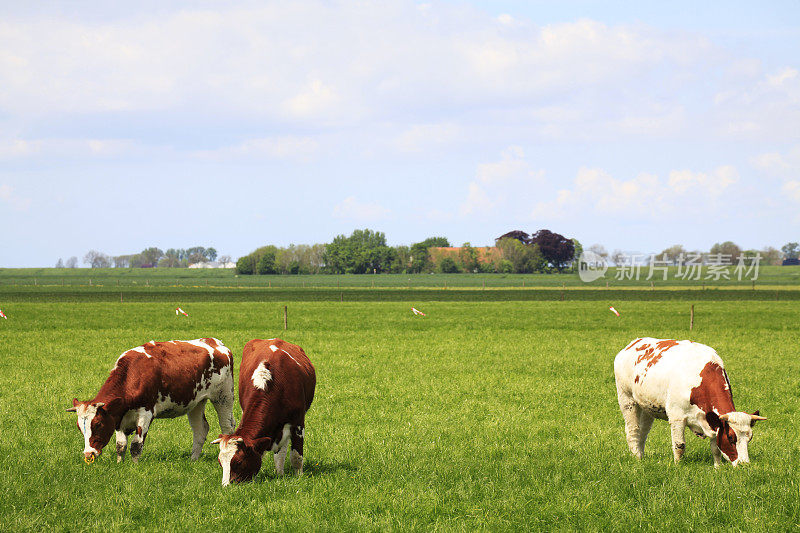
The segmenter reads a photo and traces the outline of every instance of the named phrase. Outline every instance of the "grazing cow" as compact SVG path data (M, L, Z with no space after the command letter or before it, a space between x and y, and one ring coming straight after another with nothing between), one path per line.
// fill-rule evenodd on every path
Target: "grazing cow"
M240 482L249 481L259 472L262 462L262 455L268 451L274 452L274 461L277 474L284 475L284 464L288 449L291 445L291 466L302 475L303 461L304 417L313 400L316 381L315 369L301 347L278 339L261 340L257 339L247 343L244 348L239 377L239 400L243 411L241 421L234 434L223 434L213 442L220 445L219 460L223 470L222 485L226 486L232 481Z
M151 342L127 351L118 358L109 376L93 400L81 402L74 398L72 407L66 410L78 412L77 424L84 437L84 457L87 462L99 455L115 431L117 462L122 461L127 446L128 436L135 432L131 440L131 457L135 463L141 454L151 421L155 418L172 418L187 414L193 433L192 460L200 456L209 428L204 412L206 401L210 400L217 412L222 432L230 431L235 425L232 410L234 400L233 377L234 360L231 351L215 338L202 338L188 341Z
M670 424L674 459L677 464L685 450L684 432L687 425L695 434L704 438L709 437L715 466L720 466L722 455L734 465L749 462L748 443L752 437L752 427L757 420L766 420L756 411L752 414L735 410L729 381L720 357L713 349L705 345L686 340L679 341L639 337L616 355L614 367L619 404L624 418L627 441L631 452L640 459L654 418L666 419Z

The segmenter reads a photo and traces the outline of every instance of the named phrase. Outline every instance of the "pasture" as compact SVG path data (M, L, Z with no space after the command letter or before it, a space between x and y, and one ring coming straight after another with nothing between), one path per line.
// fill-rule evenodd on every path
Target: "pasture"
M797 346L798 305L789 301L703 301L696 306L695 331L688 333L688 301L626 301L615 304L623 317L614 318L603 295L589 301L303 301L225 301L210 295L183 305L190 317L176 317L172 300L138 301L50 301L44 292L6 298L0 290L0 306L11 318L0 322L0 514L5 530L278 530L576 530L788 530L800 528L800 450L796 422L800 407L800 361ZM73 414L64 411L74 397L91 399L121 351L151 340L190 339L214 335L233 350L238 364L246 340L278 336L303 347L317 368L318 386L306 423L306 474L276 478L271 458L253 483L222 488L216 447L207 443L200 461L190 463L191 433L186 418L154 421L140 462L116 464L112 444L92 466L81 461L82 440ZM612 359L633 337L644 336L689 338L715 347L727 365L737 409L758 410L770 420L758 424L750 447L751 465L714 470L708 442L688 433L684 463L673 466L667 423L656 421L642 462L627 451L614 385ZM219 431L214 410L207 405L211 439ZM290 305L289 331L283 331L282 303ZM414 318L411 304L429 314Z

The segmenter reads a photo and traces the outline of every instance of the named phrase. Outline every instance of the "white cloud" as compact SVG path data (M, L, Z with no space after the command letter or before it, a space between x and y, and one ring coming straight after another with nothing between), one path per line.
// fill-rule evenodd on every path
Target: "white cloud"
M721 90L713 97L715 118L720 133L739 137L755 139L759 141L772 140L783 142L800 139L800 128L795 127L800 121L800 74L797 69L788 66L744 84L738 86Z
M16 211L27 211L31 204L31 200L17 195L12 187L6 184L0 184L0 202L5 203Z
M540 184L544 178L544 170L533 170L526 159L524 151L520 146L512 145L503 150L499 161L481 164L477 166L475 180L468 184L466 198L460 207L459 212L464 215L484 214L495 209L507 205L509 201L519 195L520 190L524 191L532 189L533 185Z
M800 202L800 181L796 180L787 180L782 187L783 192L787 194L792 200L796 202Z
M263 138L248 139L237 145L210 150L196 151L195 156L202 158L215 159L258 158L281 159L306 159L314 155L319 150L319 143L315 138L306 136L293 136L289 135Z
M395 140L395 144L398 149L403 152L419 152L438 148L444 145L454 142L460 138L458 125L450 123L441 123L439 124L416 124L412 125L403 131Z
M6 140L0 140L0 159L9 159L19 157L24 157L33 155L39 152L41 147L41 142L18 139L8 139Z
M14 139L0 140L0 160L7 159L43 156L76 157L113 157L125 154L143 153L147 148L134 141L126 139L72 139L49 138L45 139Z
M451 137L452 127L413 130L415 124L467 122L478 132L485 125L473 114L506 110L512 116L526 110L553 107L573 109L583 122L597 123L596 135L608 135L598 124L617 123L636 134L661 128L660 121L673 130L681 108L679 101L664 102L663 94L649 95L652 85L679 88L675 73L701 74L714 48L703 36L667 32L642 25L609 25L586 19L541 27L506 14L495 18L472 8L441 3L419 6L410 1L389 3L344 2L331 4L302 0L289 3L256 4L246 7L213 3L202 9L184 9L111 19L41 17L37 19L7 17L0 26L0 109L10 114L57 115L114 112L149 112L199 110L212 115L282 120L321 127L387 120L404 122L411 130L405 143L414 150L413 136ZM546 136L548 123L562 124L566 117L556 113L532 126ZM573 121L572 133L582 129ZM430 119L437 114L451 119Z
M752 157L750 161L753 167L774 176L778 176L786 178L800 174L800 143L782 153L777 151L763 153Z
M340 203L335 206L333 210L333 217L343 219L350 219L358 221L374 221L387 218L392 212L376 203L363 203L358 201L353 195L346 198Z
M533 218L562 218L576 215L580 213L608 216L622 219L633 217L657 220L680 213L708 210L715 211L717 198L728 190L739 178L738 173L733 166L722 166L709 173L684 170L671 171L665 181L654 174L641 173L629 180L618 179L601 169L581 167L578 172L572 188L558 190L555 200L539 202L531 214Z

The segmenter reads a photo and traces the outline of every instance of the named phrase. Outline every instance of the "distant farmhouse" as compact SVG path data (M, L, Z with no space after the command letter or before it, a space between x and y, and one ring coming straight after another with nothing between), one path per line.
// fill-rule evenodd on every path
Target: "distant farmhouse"
M192 264L187 267L193 269L203 268L204 269L231 268L231 269L236 267L236 263L232 262L225 262L212 261L208 262L201 262Z
M461 254L465 252L465 248L459 247L432 247L428 250L432 262L438 266L444 257L449 257L457 262L461 259ZM477 262L480 264L490 264L497 263L502 259L502 255L500 249L496 247L475 247L471 248L477 253Z

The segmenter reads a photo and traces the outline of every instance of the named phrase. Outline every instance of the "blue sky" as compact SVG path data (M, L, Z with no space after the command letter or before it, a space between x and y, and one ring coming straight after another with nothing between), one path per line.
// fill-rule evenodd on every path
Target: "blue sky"
M324 2L300 0L291 3L143 2L133 9L126 3L4 3L0 15L0 267L46 266L93 248L111 255L137 252L146 247L214 246L220 253L236 257L264 244L317 243L365 227L386 232L390 244L409 244L433 235L445 235L455 244L487 245L505 231L549 229L612 250L655 252L675 243L705 251L714 243L730 239L746 248L778 247L800 237L800 2L558 2L466 1Z

